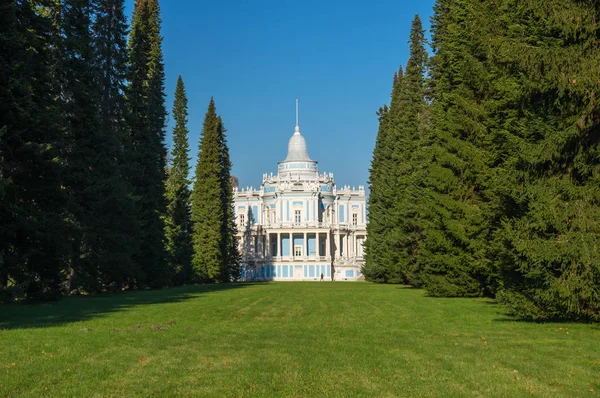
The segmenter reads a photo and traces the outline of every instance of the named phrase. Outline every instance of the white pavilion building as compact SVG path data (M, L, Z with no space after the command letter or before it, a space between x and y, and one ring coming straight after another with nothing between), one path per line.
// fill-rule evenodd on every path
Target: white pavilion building
M317 162L310 159L304 139L296 122L295 132L289 140L287 158L278 164L278 175L264 174L260 189L234 189L234 204L238 229L237 238L242 260L242 280L308 281L320 280L322 273L325 280L348 281L363 280L360 270L363 264L363 247L366 237L366 197L364 187L360 186L356 189L345 186L341 189L336 188L332 172L319 174Z

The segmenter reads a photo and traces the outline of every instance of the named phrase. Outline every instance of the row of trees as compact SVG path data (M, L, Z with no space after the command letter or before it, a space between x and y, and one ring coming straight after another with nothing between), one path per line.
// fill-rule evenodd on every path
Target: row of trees
M395 73L390 105L378 111L380 123L370 176L369 220L365 276L372 281L409 284L424 288L433 296L495 296L510 312L529 319L600 319L600 108L598 92L600 88L600 6L595 1L534 1L502 0L490 3L471 0L437 0L433 11L431 40L432 58L428 57L421 21L416 16L410 32L410 56L405 69Z
M158 0L136 0L130 27L125 19L123 0L0 0L0 291L22 292L27 298L52 298L75 291L89 292L154 287L196 282L226 282L237 277L239 267L231 227L233 220L229 173L231 168L223 125L212 100L205 120L193 196L189 190L189 150L187 140L187 105L183 83L179 78L173 114L176 122L172 161L168 166L165 142L166 116L160 11ZM215 202L220 206L220 225L202 218ZM208 248L218 247L224 253L217 259L204 254ZM218 237L208 240L207 231L219 233ZM216 191L211 178L216 178L220 185ZM202 196L208 190L217 197Z

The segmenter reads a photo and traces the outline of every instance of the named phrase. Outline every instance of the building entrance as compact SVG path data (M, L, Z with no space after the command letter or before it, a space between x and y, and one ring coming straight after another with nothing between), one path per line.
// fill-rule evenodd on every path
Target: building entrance
M302 280L303 278L303 266L301 265L296 265L294 268L294 279L297 280Z

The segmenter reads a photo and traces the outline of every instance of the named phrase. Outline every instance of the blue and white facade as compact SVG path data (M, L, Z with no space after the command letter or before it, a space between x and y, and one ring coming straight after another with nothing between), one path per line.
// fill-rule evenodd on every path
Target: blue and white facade
M242 279L249 280L306 281L320 280L322 273L325 280L350 281L363 279L360 272L363 262L364 244L366 237L366 197L364 187L360 186L356 189L346 186L341 189L336 187L332 173L319 174L317 162L310 159L304 139L297 124L295 131L288 144L288 153L286 159L278 164L278 175L264 174L260 189L235 189L234 196L236 219L238 227L237 239L242 257L243 270Z

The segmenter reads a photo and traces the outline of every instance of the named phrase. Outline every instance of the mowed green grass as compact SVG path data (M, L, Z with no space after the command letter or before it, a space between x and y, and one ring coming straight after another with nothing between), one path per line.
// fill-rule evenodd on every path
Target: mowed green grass
M423 291L393 286L364 283L284 283L238 284L227 286L197 286L157 291L127 293L104 297L72 298L49 304L0 306L0 396L216 396L384 396L437 397L468 396L495 397L536 396L574 397L597 396L600 391L600 329L597 325L517 322L504 315L501 308L486 299L441 299L425 297Z

